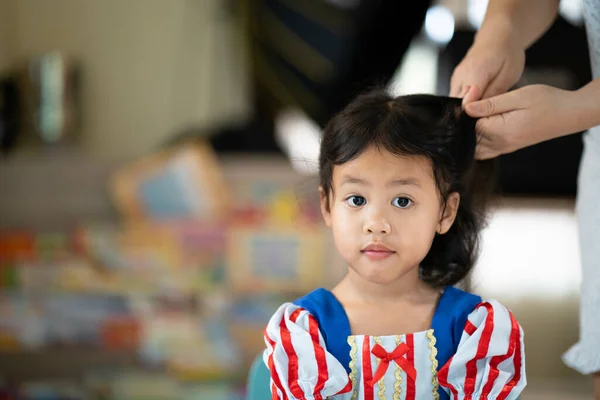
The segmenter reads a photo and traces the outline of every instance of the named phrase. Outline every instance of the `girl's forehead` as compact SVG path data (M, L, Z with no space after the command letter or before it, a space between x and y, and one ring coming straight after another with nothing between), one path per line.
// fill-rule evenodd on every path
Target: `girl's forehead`
M397 155L385 150L381 150L377 148L369 148L363 152L357 157L343 164L337 165L333 168L333 179L338 180L348 175L365 180L383 180L403 178L411 178L426 182L434 180L432 165L430 160L426 156L404 155Z

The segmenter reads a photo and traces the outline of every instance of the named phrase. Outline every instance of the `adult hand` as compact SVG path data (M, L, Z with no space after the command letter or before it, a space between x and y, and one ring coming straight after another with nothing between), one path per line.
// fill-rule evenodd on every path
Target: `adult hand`
M515 38L498 38L476 41L455 69L451 78L451 85L450 96L463 98L463 104L482 98L487 98L506 92L515 84L523 73L525 62L525 51Z
M476 159L488 159L573 132L569 131L576 125L577 103L576 92L567 91L544 85L531 85L494 97L466 104L464 109L470 116L480 118L477 122L477 128L478 142L476 152Z

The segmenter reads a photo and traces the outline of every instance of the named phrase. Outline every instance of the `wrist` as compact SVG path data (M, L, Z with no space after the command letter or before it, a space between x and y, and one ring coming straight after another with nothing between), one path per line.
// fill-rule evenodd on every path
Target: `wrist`
M480 29L476 34L474 40L474 45L489 46L496 46L496 48L500 42L501 47L516 47L524 50L527 44L521 39L510 15L498 14L491 17L486 18Z
M577 90L569 92L566 97L569 103L565 108L567 112L568 128L566 134L584 131L600 124L600 79L597 79Z

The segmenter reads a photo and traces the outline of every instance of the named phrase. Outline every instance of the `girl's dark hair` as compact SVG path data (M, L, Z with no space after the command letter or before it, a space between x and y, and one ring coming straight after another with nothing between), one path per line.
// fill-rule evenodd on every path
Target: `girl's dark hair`
M359 96L329 122L322 137L319 162L321 185L327 198L332 191L332 176L334 166L343 164L357 157L369 147L374 146L398 155L423 156L430 160L438 189L444 203L449 193L458 192L461 198L455 221L449 231L443 235L436 235L430 250L420 265L421 279L435 287L457 284L469 274L477 258L479 251L480 232L485 222L485 203L493 188L493 164L489 161L483 162L475 161L476 136L475 131L476 120L463 112L460 99L430 95L411 95L392 97L383 90L375 90Z

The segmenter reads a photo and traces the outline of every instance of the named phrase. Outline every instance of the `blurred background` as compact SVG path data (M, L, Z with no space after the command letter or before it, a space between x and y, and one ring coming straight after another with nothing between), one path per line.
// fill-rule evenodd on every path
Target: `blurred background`
M243 399L248 367L263 348L262 329L277 306L319 286L332 287L345 272L318 214L316 167L320 132L327 120L357 93L372 85L385 85L396 94L421 93L448 94L451 71L468 50L488 4L483 0L412 1L370 0L0 0L0 331L0 399ZM502 301L511 308L526 330L528 387L522 399L591 398L589 381L562 365L560 357L578 338L579 253L574 208L577 170L582 146L580 135L569 136L501 157L497 199L489 226L484 233L484 251L468 284L473 292ZM589 57L579 0L561 0L560 16L546 35L528 51L526 71L518 86L542 83L575 90L590 80Z

